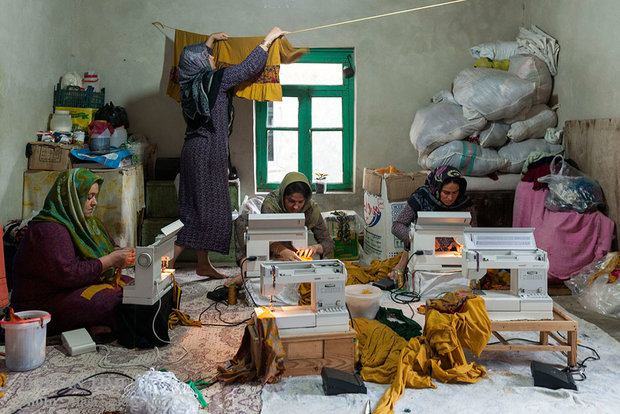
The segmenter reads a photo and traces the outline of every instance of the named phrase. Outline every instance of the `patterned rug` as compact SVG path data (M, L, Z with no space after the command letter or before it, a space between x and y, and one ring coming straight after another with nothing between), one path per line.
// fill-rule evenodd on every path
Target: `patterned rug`
M212 325L199 328L182 326L170 331L171 345L149 350L129 350L114 342L99 347L98 351L76 356L68 356L58 337L50 337L47 341L45 362L37 369L26 372L12 372L6 368L4 359L0 359L0 373L7 374L7 384L0 391L5 393L0 399L0 413L11 413L29 403L48 397L54 396L57 391L73 385L94 374L106 372L118 372L135 378L151 367L171 371L181 381L197 380L215 375L218 364L226 366L237 350L241 341L245 323L235 326L224 323L242 321L250 317L253 309L240 300L237 305L229 306L220 304L205 311L213 302L205 296L210 291L223 284L223 280L212 280L197 276L194 269L181 269L176 271L176 278L182 289L181 310L194 319L200 318L203 323ZM19 413L102 413L106 411L119 411L123 409L122 393L131 380L116 374L102 374L81 383L81 387L89 391L93 395L64 397L43 400L22 409ZM225 386L218 383L201 391L209 406L209 413L259 413L261 408L260 393L262 388L260 384ZM232 276L238 273L238 268L219 268L223 273ZM70 394L87 393L79 390L71 390Z

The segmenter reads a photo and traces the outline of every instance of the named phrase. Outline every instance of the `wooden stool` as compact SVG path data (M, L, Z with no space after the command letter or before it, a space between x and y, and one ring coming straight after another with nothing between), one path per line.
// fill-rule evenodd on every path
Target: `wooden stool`
M487 345L484 350L487 351L563 351L567 352L567 361L569 366L573 366L577 365L577 322L568 316L563 309L554 304L553 311L553 320L528 320L506 321L491 321L491 329L493 334L502 344ZM531 331L540 332L539 343L512 345L498 333L503 331ZM566 339L561 338L555 331L566 331ZM549 336L555 340L555 344L549 344Z

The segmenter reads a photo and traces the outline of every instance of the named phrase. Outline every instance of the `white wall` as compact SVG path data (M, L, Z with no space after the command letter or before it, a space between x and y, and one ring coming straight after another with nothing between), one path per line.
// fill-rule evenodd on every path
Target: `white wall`
M179 105L165 94L171 58L174 32L165 28L163 33L150 23L157 20L175 28L204 33L223 30L234 36L257 36L266 33L274 24L290 31L437 3L430 0L188 0L173 2L166 0L0 0L1 9L0 20L0 138L3 144L0 159L0 221L20 217L22 174L26 166L23 150L36 131L44 127L51 108L52 90L59 77L67 71L97 70L106 89L106 100L128 109L132 132L146 134L159 148L159 157L178 157L182 146L184 126ZM558 88L562 105L560 115L574 117L617 116L617 97L613 73L619 59L618 53L606 54L603 45L594 48L581 59L582 49L608 34L612 40L620 29L607 23L619 13L616 0L471 0L464 3L287 36L294 46L323 47L354 47L356 59L356 182L354 195L326 194L319 199L324 209L342 208L362 211L361 173L364 167L381 167L391 164L405 171L419 170L416 153L409 141L409 129L415 112L441 89L448 89L455 75L474 62L467 49L476 44L497 39L513 40L526 18L558 38L561 46ZM242 181L242 194L252 193L254 185L252 107L249 102L236 99L237 117L230 148ZM579 31L584 31L593 41L576 41ZM589 99L568 101L572 97L583 97L586 91ZM577 75L580 81L590 80L577 86L572 80Z
M69 66L71 46L71 19L74 9L75 0L18 0L0 0L0 221L4 224L10 219L21 218L22 190L23 173L27 167L25 152L26 143L36 139L36 131L47 128L48 119L53 109L53 87L59 80L60 75L66 72Z
M620 98L618 69L620 65L620 0L525 0L525 26L530 27L533 23L558 40L560 45L558 74L555 78L554 93L560 105L558 112L560 127L567 120L606 118L620 118Z

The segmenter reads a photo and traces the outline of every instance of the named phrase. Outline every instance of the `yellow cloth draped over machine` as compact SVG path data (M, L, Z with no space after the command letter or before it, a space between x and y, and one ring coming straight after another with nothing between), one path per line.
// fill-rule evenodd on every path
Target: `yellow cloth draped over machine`
M491 336L491 323L487 315L483 299L478 297L467 300L461 312L452 314L439 312L435 309L429 309L426 315L423 335L406 341L387 326L375 320L357 319L353 320L353 327L358 332L359 348L362 366L361 375L364 380L379 383L391 383L391 387L384 394L373 413L378 414L393 413L395 403L402 395L405 388L436 388L431 378L447 383L474 383L486 376L486 369L475 363L467 363L463 350L464 346L477 356L482 352Z
M255 77L238 85L234 92L237 97L260 101L282 101L282 91L279 78L280 65L293 63L309 50L304 48L294 48L287 39L281 38L274 41L270 48L265 68ZM215 41L213 47L213 55L218 69L241 63L249 54L265 37L232 37L224 41ZM180 87L178 81L178 66L180 54L185 46L206 41L209 36L175 29L174 56L167 89L168 95L180 102Z

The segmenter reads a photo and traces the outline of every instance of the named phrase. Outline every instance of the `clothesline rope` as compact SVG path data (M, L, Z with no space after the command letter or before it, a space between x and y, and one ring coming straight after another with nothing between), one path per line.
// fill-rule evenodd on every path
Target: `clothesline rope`
M469 0L452 0L452 1L424 6L393 12L372 16L356 19L335 23L320 26L298 30L289 32L292 34L310 31L352 23L385 17L395 15L417 11L464 2ZM161 28L162 29L166 28L176 30L175 28L166 25L158 21L152 22L152 24Z
M459 3L464 2L469 0L454 0L452 1L424 6L388 13L372 16L356 19L335 23L315 27L289 32L292 34L321 29L330 27L352 23L374 19L416 11L427 9Z

